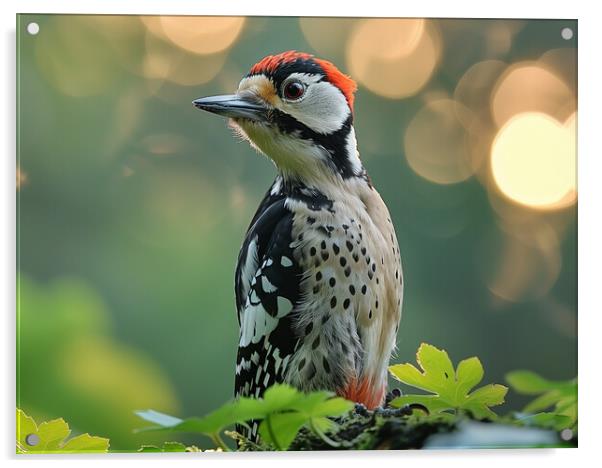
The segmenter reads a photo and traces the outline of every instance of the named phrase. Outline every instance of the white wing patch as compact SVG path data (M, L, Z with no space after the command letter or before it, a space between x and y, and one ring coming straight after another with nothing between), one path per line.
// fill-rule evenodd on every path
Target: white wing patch
M277 301L278 312L277 315L278 318L281 318L287 315L291 312L293 308L293 304L292 303L289 299L282 296L278 296Z
M264 274L262 277L262 287L264 291L268 293L275 292L277 289L269 280Z
M256 288L260 287L266 293L273 293L277 292L277 287L271 283L260 267L251 281L253 286L248 295L242 314L239 346L244 347L252 343L256 344L264 337L268 336L277 326L280 319L290 313L293 309L293 302L284 296L277 296L277 311L275 316L269 314L266 310L257 292ZM273 259L268 259L262 263L264 267L273 264Z
M244 309L239 346L247 346L251 343L258 343L262 337L269 334L276 328L278 321L278 317L273 317L269 314L267 312L261 303L255 305L248 303Z
M242 293L242 297L247 296L252 280L254 279L257 272L258 262L258 243L257 245L258 237L256 234L255 236L248 245L247 253L241 273Z

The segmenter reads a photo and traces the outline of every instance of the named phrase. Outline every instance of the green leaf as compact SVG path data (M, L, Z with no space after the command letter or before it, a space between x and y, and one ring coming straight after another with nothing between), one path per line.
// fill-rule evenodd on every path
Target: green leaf
M321 402L312 408L309 414L313 417L320 417L327 416L334 417L342 415L352 410L354 406L354 403L343 398L338 397L334 397Z
M73 438L68 441L56 451L63 453L104 453L108 451L109 445L109 441L108 439L90 435L86 433Z
M145 453L158 453L162 452L162 449L156 446L152 445L142 445L138 450L138 452Z
M469 411L476 419L489 418L493 419L497 416L489 407L502 404L507 391L507 387L500 385L487 385L469 393L483 379L484 371L479 359L474 357L461 361L455 370L446 351L440 350L430 344L422 343L417 352L417 361L422 371L409 363L390 366L389 370L393 377L403 383L431 393L431 395L404 395L393 400L390 405L400 407L406 405L417 404L426 407L430 413L437 413L452 410L456 412L460 410Z
M336 425L333 420L326 417L312 417L310 422L310 426L312 430L316 430L320 433L324 433L329 432L334 429Z
M556 424L555 428L559 430L570 428L576 431L577 427L577 411L578 389L577 378L565 381L551 381L531 371L520 370L511 372L506 375L506 380L516 392L528 395L539 395L523 408L523 412L531 414L535 413L559 416L555 420ZM547 421L551 416L540 417L533 419L534 423ZM553 409L549 412L539 413L547 409Z
M568 416L547 412L541 412L543 413L531 414L520 414L522 413L515 414L515 419L520 422L528 426L534 426L544 428L548 428L560 431L570 426L571 424L571 418Z
M299 402L305 399L303 393L288 385L274 385L266 390L263 397L264 404L263 405L265 414L278 411L289 409Z
M109 447L109 439L83 434L67 440L64 440L70 435L71 431L67 423L62 419L57 419L42 423L37 425L33 419L27 415L21 410L17 408L17 453L91 453L98 452L103 453L108 451Z
M164 442L162 450L164 452L185 452L188 450L187 449L185 445L179 442Z
M494 419L497 415L488 408L491 406L501 405L504 401L505 395L507 394L508 388L502 385L496 384L489 384L476 390L473 393L469 394L462 408L471 411L473 415L478 419L489 418Z
M62 419L57 419L50 421L41 423L38 428L38 435L43 442L44 440L44 448L49 451L57 450L62 442L69 436L71 432L67 423Z
M562 398L560 392L554 391L550 391L541 395L534 399L526 405L523 409L524 412L529 413L535 413L544 410L553 406Z
M22 453L28 450L28 445L26 439L29 434L37 434L38 429L35 421L21 410L17 408L16 415L17 419L16 423L17 437L17 452Z
M259 433L262 440L272 445L279 450L287 450L290 445L299 431L305 424L308 420L304 414L292 412L293 413L278 413L270 415L262 421L259 427Z
M513 389L514 390L519 393L529 395L540 394L546 391L555 390L565 392L572 392L576 383L575 379L567 381L551 381L546 379L531 371L523 370L518 370L508 373L506 376L506 380Z
M173 452L187 452L187 447L183 444L179 442L164 442L163 446L161 447L156 446L152 445L142 445L138 450L138 452L147 453Z
M234 424L252 419L261 419L265 414L264 401L244 398L243 399L231 401L226 403L216 410L201 418L196 417L190 418L184 420L152 410L141 411L137 411L136 414L143 419L157 425L139 429L139 432L145 431L166 430L166 429L179 432L198 432L210 436L218 433L225 428Z
M327 418L341 415L351 410L354 404L342 398L334 397L334 393L326 391L319 391L306 394L286 384L277 384L267 389L261 399L243 397L226 403L216 410L201 418L181 419L151 410L135 412L139 417L156 425L138 430L143 431L167 430L183 432L199 432L209 437L221 446L220 433L229 426L237 423L243 424L251 420L260 420L259 433L262 440L280 449L287 449L299 430L310 423L320 431L319 436L324 438L324 432L333 428L335 424Z

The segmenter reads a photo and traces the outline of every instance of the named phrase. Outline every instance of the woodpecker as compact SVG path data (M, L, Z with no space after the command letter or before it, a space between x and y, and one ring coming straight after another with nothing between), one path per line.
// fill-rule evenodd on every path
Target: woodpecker
M206 97L192 101L195 107L228 118L230 126L253 147L273 161L277 174L251 221L239 253L235 276L235 295L240 329L235 380L235 395L260 397L273 383L284 382L304 391L329 390L372 409L383 403L386 391L388 362L395 347L403 296L403 277L398 242L388 209L373 185L360 159L353 124L355 82L329 62L301 52L289 51L261 59L241 81L235 94Z

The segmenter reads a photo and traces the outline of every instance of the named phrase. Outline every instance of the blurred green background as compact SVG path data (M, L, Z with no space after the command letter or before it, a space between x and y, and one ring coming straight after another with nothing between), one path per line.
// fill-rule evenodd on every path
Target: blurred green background
M359 82L354 118L362 159L391 212L397 230L407 283L395 362L414 361L414 352L423 340L447 349L454 361L473 355L481 357L488 382L503 382L505 372L525 367L557 380L576 376L577 240L574 131L576 106L576 20L379 20L313 18L236 18L40 15L17 16L18 65L18 406L39 420L64 417L75 430L111 438L111 449L134 450L141 444L182 436L134 434L132 429L145 425L131 413L136 409L150 408L181 416L202 415L232 397L238 331L232 286L236 257L250 218L276 172L270 162L230 135L224 120L195 111L190 102L200 96L233 92L245 72L265 55L291 49L307 51L332 61ZM524 400L510 392L505 410L520 408ZM26 30L32 21L40 26L36 36ZM206 441L182 439L204 447Z

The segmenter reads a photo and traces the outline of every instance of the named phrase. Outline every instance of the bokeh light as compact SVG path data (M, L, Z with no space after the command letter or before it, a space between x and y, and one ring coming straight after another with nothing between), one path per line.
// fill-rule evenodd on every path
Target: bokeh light
M549 50L542 54L538 61L539 64L551 70L566 83L573 94L576 95L577 83L577 50L574 48L557 48Z
M508 224L502 225L502 236L496 235L497 242L488 245L489 252L493 255L492 268L484 271L488 289L496 296L507 301L515 302L535 299L545 296L555 284L559 276L562 264L559 241L555 232L548 224L540 222L528 222L521 224Z
M199 55L180 50L174 50L171 44L152 34L147 33L145 43L145 53L142 67L143 75L161 82L166 80L177 85L188 86L198 85L209 82L218 75L227 58L227 53L218 53L207 55ZM151 82L151 88L156 88Z
M96 28L88 28L86 22L73 21L67 16L55 16L44 24L44 31L43 40L36 41L36 59L41 71L50 82L64 94L75 97L85 97L99 94L106 90L117 77L116 63L111 49ZM72 39L77 36L77 40Z
M487 20L467 19L443 19L436 22L442 38L443 50L437 76L456 83L463 74L477 61L490 60L506 60L508 56L513 57L517 54L514 50L522 50L522 46L517 45L517 35L524 26L525 22L518 20L499 20L491 19Z
M27 184L28 180L27 174L18 166L17 165L16 174L16 189L19 190L25 185Z
M179 47L195 54L206 55L222 52L232 46L242 31L245 21L245 17L207 17L185 16L162 16L158 17L145 17L145 24L150 24L149 29L156 34L161 33L172 42Z
M405 154L410 167L417 173L430 181L442 184L447 184L461 182L473 174L474 168L467 142L466 131L460 120L470 121L470 111L459 103L449 99L439 99L428 103L417 113L408 126L405 135L404 142Z
M332 60L343 52L350 34L353 29L354 24L361 20L349 18L325 18L303 17L299 19L299 25L304 37L313 49L321 56L328 57Z
M194 150L194 145L186 138L181 135L170 133L155 133L143 137L140 143L145 152L145 153L156 156L176 156L174 155L187 156Z
M513 29L510 22L504 21L495 21L489 28L486 35L486 43L487 51L489 56L498 56L506 54L511 48L513 36Z
M471 114L463 113L459 113L458 117L467 128L471 127L478 121L483 126L489 123L490 117L489 97L499 77L508 65L504 62L499 60L484 60L476 63L469 67L457 83L454 91L453 98L464 106L471 110ZM472 117L467 121L465 117Z
M502 126L514 115L523 112L540 112L545 113L560 121L566 120L575 110L576 100L568 85L554 72L541 64L536 62L520 62L507 69L499 79L493 92L491 104L494 120L498 127Z
M535 208L550 209L564 208L574 203L576 199L576 133L575 128L576 118L574 114L564 125L547 115L540 113L521 113L513 118L499 131L493 143L491 153L491 167L494 180L501 191L515 201Z
M347 64L351 74L363 85L374 93L387 98L401 98L414 95L428 82L439 60L440 46L439 38L433 24L429 20L415 19L367 19L359 22L354 28L347 46Z

